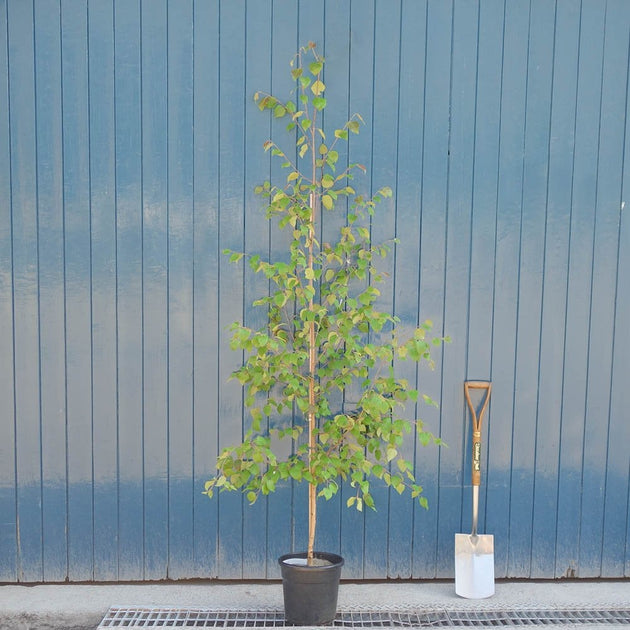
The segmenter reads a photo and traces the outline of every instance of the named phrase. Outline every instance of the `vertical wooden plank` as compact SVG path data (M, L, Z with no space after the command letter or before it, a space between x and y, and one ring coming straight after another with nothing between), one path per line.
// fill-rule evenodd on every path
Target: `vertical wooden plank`
M268 531L267 560L270 577L279 577L279 568L276 561L280 555L289 551L302 551L306 549L307 531L307 495L306 484L291 484L280 486L274 494L268 497L267 506L267 525ZM306 44L298 39L298 17L303 5L299 3L283 1L273 1L272 8L271 52L270 62L271 66L270 90L281 98L287 98L294 86L290 76L290 62L298 50L298 46ZM279 234L276 226L271 228L269 254L271 260L279 260L285 255L288 238L286 234ZM284 143L290 142L284 131L286 122L271 120L268 128L270 136ZM285 180L286 172L281 168L278 160L271 159L269 163L269 175L272 182L278 183ZM270 425L287 424L293 421L298 422L298 415L292 418L287 414L286 418L269 418ZM283 456L289 455L289 444L281 452Z
M0 416L3 420L0 429L0 512L3 516L0 526L0 581L13 582L18 579L17 556L16 472L15 463L16 434L14 396L14 338L13 307L14 301L13 280L12 232L11 125L9 91L9 65L8 44L9 38L8 3L4 0L0 4L0 271L0 325L5 332L0 338L0 356L4 357L0 373Z
M499 174L497 197L497 223L492 368L493 392L492 418L488 419L488 451L487 498L485 512L485 531L494 534L504 545L495 547L495 576L500 577L508 575L508 551L510 509L519 509L510 502L510 490L514 412L516 324L517 312L522 201L527 62L527 48L529 37L529 3L506 3L504 33L504 50L502 75Z
M574 342L589 338L589 298L591 293L594 225L593 209L596 204L596 185L604 16L605 6L597 2L583 2L581 12L575 141L573 168L571 223L568 280L566 339L564 362L563 402L561 436L556 563L556 576L578 577L580 573L579 560L582 495L582 472L583 468L588 352L588 344Z
M220 253L218 240L219 112L219 3L198 3L194 5L194 198L194 341L194 399L195 523L195 564L197 576L216 577L218 573L217 558L218 502L216 498L211 501L201 494L205 480L212 476L218 449L217 439L219 422L218 407L219 391L224 386L219 376L218 355L219 330L218 273Z
M366 196L371 196L384 185L389 185L395 193L396 150L392 138L397 138L398 82L398 44L400 17L400 2L392 3L385 6L376 2L374 10L373 50L371 60L372 83L368 82L366 88L372 87L370 108L366 112L371 129L370 164ZM387 578L390 558L389 522L392 494L383 484L375 484L371 492L377 510L368 510L366 514L365 537L365 578ZM395 233L395 208L393 199L385 199L379 206L371 223L371 238L374 243L381 243L391 239ZM375 307L386 312L391 311L393 306L392 283L379 288L381 295L375 303ZM386 260L375 262L375 266L392 278L393 256ZM377 344L379 333L370 332L370 337L374 337ZM391 22L387 19L393 15Z
M143 413L144 541L144 579L164 579L168 573L168 378L168 283L167 192L168 188L167 103L164 93L168 78L167 63L167 1L143 2L141 6L142 146L142 269Z
M326 134L329 147L335 130L342 127L348 120L350 114L348 110L349 94L350 2L347 0L339 2L325 2L323 9L322 34L317 40L326 59L324 74L327 96L327 107L324 111L324 119ZM342 483L340 491L330 501L321 501L319 506L320 532L318 548L341 554L343 537L342 524L342 515L347 509ZM336 201L334 211L322 213L322 223L321 242L333 242L338 240L341 227L346 225L347 201L340 198ZM332 410L352 409L352 396L345 398L339 393L331 399ZM339 154L337 173L341 171L348 162L348 143L338 142L335 147ZM300 43L304 44L307 36L306 31L300 37ZM345 565L342 576L348 575ZM315 22L315 26L319 27L319 22Z
M538 0L532 0L529 18L529 39L526 80L526 96L523 175L519 265L514 409L513 448L510 511L510 541L508 574L517 577L529 577L531 570L532 543L531 528L523 525L533 521L534 465L536 454L537 407L542 298L542 279L544 256L545 212L548 169L548 158L555 8L554 4ZM542 421L537 427L544 433L546 425Z
M395 311L401 321L399 327L404 336L408 336L418 323L418 283L420 271L420 260L418 248L421 236L421 180L423 161L423 110L425 78L426 3L404 0L401 7L400 50L400 76L397 145L396 222L396 234L400 240L396 248ZM427 550L416 549L417 526L429 515L408 496L407 501L412 501L412 521L407 532L408 541L409 569L411 577L419 577L418 558L434 567L434 555L427 559ZM413 441L407 455L414 463L418 482L428 490L437 487L436 470L426 464L426 451ZM398 373L409 381L412 387L425 388L422 376L426 369L407 362L400 362L397 366ZM424 410L420 404L408 404L406 414L407 419L423 418ZM430 504L429 510L437 510L437 500Z
M421 180L422 189L421 206L419 317L420 322L429 319L433 322L432 335L440 336L444 334L444 282L445 274L449 160L449 136L450 132L449 111L451 95L451 69L453 2L435 3L428 2L426 17L426 47L423 113L424 121L424 137ZM435 577L437 573L451 570L436 566L439 524L438 520L439 510L431 510L416 521L414 536L415 555L420 559L420 550L433 549L432 555L426 554L422 562L416 563L418 573L427 577ZM437 368L432 371L421 369L419 378L421 390L440 403L442 399L442 348L432 352ZM422 418L433 433L440 434L442 430L440 412L437 408L423 407L421 411ZM437 449L418 453L428 470L438 470L441 453ZM437 507L438 498L437 487L429 487L426 494L429 503ZM451 539L443 544L451 546Z
M90 210L91 224L92 321L93 439L96 447L93 454L94 580L118 580L118 511L117 377L116 322L116 205L114 45L114 6L111 0L96 0L90 2L88 9L89 71Z
M93 578L92 499L91 340L90 216L86 210L89 206L89 147L87 86L88 82L87 51L87 15L84 4L78 0L64 0L61 5L61 25L63 105L63 176L65 246L66 371L67 413L68 517L68 575L75 580L87 580Z
M285 484L278 487L275 493L269 496L267 502L267 527L268 531L267 550L268 577L279 577L278 556L291 551L302 551L306 549L307 533L307 497L305 484ZM296 53L299 45L305 42L298 42L298 16L302 5L294 2L282 0L272 2L271 56L267 62L271 64L270 91L280 98L288 98L295 85L291 79L289 63ZM258 119L267 131L268 137L276 139L289 149L291 141L285 131L286 121L268 119L269 113L263 113ZM278 232L277 225L271 228L269 255L270 259L276 261L282 259L286 254L287 234ZM281 162L277 158L265 163L272 182L279 184L286 179L287 172L280 167ZM294 419L288 414L283 418L274 417L269 419L270 425L289 424ZM246 151L253 150L253 158L261 156L260 145L252 147L246 146ZM246 215L246 221L253 212L260 212L260 205L256 204ZM290 446L287 444L281 452L282 456L289 455ZM246 106L252 107L251 95L247 94ZM251 304L244 302L244 308L249 309ZM250 313L246 312L244 317L248 317Z
M317 51L327 59L323 79L326 86L326 93L328 104L319 122L329 134L333 134L335 112L340 104L339 97L330 91L329 82L335 70L335 63L328 58L328 37L326 20L328 8L324 0L300 2L298 14L298 32L296 45L302 47L313 41L317 46ZM316 548L327 551L338 552L340 547L339 525L341 493L329 500L318 498L317 519ZM307 515L307 485L301 484L294 505L296 515ZM323 242L327 227L333 227L328 220L334 215L322 211L320 226L323 230L320 234ZM307 531L306 527L300 533L296 541L297 549L302 550L306 549ZM342 402L340 397L335 401L331 401L334 409L340 409ZM287 65L288 57L279 66L286 73L290 70ZM284 178L286 174L278 173L278 178Z
M333 49L328 47L332 38L328 30L331 6L323 0L310 0L299 4L297 45L301 47L312 41L317 45L318 54L323 55L326 61L323 79L326 86L327 106L319 120L330 139L335 129L347 121L340 122L340 118L344 117L347 100L333 88L332 82L334 74L344 69L337 67L338 61L328 55ZM340 552L340 512L342 495L339 493L329 500L318 498L317 519L316 548L325 551ZM336 207L332 213L322 211L320 226L322 230L320 234L321 242L325 241L335 236L335 220L340 218ZM307 486L301 483L294 503L296 515L307 515ZM305 528L300 530L296 542L298 550L306 549L307 534L306 521L303 517L300 522L305 523ZM341 396L330 401L333 410L341 409L343 400ZM289 72L288 57L283 62L285 73ZM341 106L342 112L337 115Z
M116 214L117 361L118 414L119 552L119 579L143 579L144 542L142 428L143 411L142 406L142 245L141 128L140 4L138 0L132 2L116 0L114 6L115 70Z
M42 554L41 457L40 390L39 367L39 289L38 266L36 140L33 23L33 8L31 3L10 2L8 6L9 108L11 114L10 145L11 167L13 278L14 294L14 366L15 372L16 456L18 539L18 581L41 581L43 577Z
M623 19L616 4L608 4L605 10L602 72L600 100L596 192L596 203L592 210L594 217L593 285L590 298L586 416L585 422L580 547L579 561L581 577L600 577L602 570L602 542L603 538L607 472L616 464L610 457L608 436L610 429L610 401L617 273L617 248L619 236L621 171L619 167L623 159L624 120L626 112L626 90L621 88L620 77L627 76L628 58L628 21ZM627 458L621 458L619 464L627 469Z
M397 236L397 206L396 202L398 157L397 144L399 129L400 91L400 56L401 2L391 2L387 6L377 3L375 10L374 71L374 95L372 123L373 127L372 184L372 194L385 185L392 187L393 198L383 200L376 209L371 229L371 237L374 243L385 243ZM377 569L381 577L408 578L411 574L411 538L409 534L412 524L413 506L408 495L402 497L390 489L382 495L381 503L376 502L377 512L370 521L376 527L368 529L366 542L368 549L378 544L377 540L387 541L385 565ZM389 276L379 288L381 294L375 303L376 308L385 312L393 312L395 308L395 251L393 247L390 256L374 264ZM401 454L412 460L414 451L413 446L408 444ZM385 330L380 333L370 333L378 344L381 334L386 340L391 330ZM369 538L372 533L378 538Z
M348 117L356 112L363 117L365 124L361 126L360 135L352 137L347 146L339 145L339 164L343 164L345 168L352 160L366 165L370 176L371 112L370 85L372 78L371 63L373 43L370 35L373 29L374 11L373 3L363 3L359 6L351 1L334 4L344 16L339 18L338 28L344 28L351 36L342 44L348 48L343 54L346 85L342 86L342 74L334 74L331 87L336 95L338 90L347 93L348 107L346 113ZM365 514L354 509L345 509L348 498L357 492L347 484L343 484L341 494L342 511L340 517L340 551L345 561L343 572L344 578L358 579L363 578ZM357 191L367 192L366 178L358 171L353 186ZM359 391L350 391L345 394L344 404L350 409L359 396ZM337 56L341 57L342 42L335 38L336 42L331 53L332 60L336 63ZM326 40L327 51L333 47L332 37ZM358 73L362 75L364 86L359 80ZM326 7L328 16L330 9L330 2ZM327 84L331 83L331 79L326 78ZM345 62L345 54L349 58Z
M493 308L495 297L494 271L496 262L496 247L501 115L501 95L505 17L505 3L501 0L479 4L479 19L475 127L475 147L473 185L473 210L471 228L470 285L467 348L467 367L465 378L485 380L492 377L493 325ZM460 532L469 531L471 522L471 490L470 415L466 407L463 440L462 483L464 488ZM489 488L489 429L492 423L494 405L491 400L482 429L482 462L481 501L485 501ZM480 514L482 527L485 522L485 509ZM494 533L488 525L481 532ZM500 549L501 542L498 538L495 552Z
M358 194L369 195L371 187L372 167L373 93L374 78L373 73L374 48L375 2L354 2L350 3L350 30L352 34L350 44L349 85L349 112L360 114L366 123L359 136L353 137L348 147L348 162L353 163L361 163L367 168L367 178L358 173L353 186ZM343 510L342 515L342 552L345 559L344 576L362 579L379 573L377 566L384 567L386 563L386 549L383 544L372 548L366 556L365 549L368 522L375 515L353 510ZM383 505L380 493L384 489L374 486L376 505ZM361 392L351 392L350 397L357 400Z
M219 88L220 92L219 111L219 248L243 251L244 245L243 174L244 168L244 132L243 128L245 96L243 92L245 65L244 55L245 7L243 0L220 5L220 19ZM243 319L243 261L237 265L231 265L225 255L219 258L219 302L221 306L218 325L219 343L219 449L241 441L243 412L241 388L237 382L227 380L232 371L241 364L242 357L229 348L229 324ZM216 498L219 504L218 565L220 575L225 578L242 578L242 543L242 497L237 493L224 493Z
M613 335L612 378L610 396L610 407L603 534L602 539L602 577L617 577L630 575L629 528L628 511L630 504L630 454L627 445L630 440L630 425L627 416L630 405L630 391L627 385L628 363L630 355L630 332L626 323L630 318L630 222L628 218L628 203L626 199L629 188L630 144L628 109L630 84L626 67L624 114L623 153L618 163L624 164L620 174L621 180L618 184L616 200L610 199L610 214L615 214L615 203L619 206L616 280L615 315ZM630 13L625 2L609 3L609 24L615 24L620 42L627 38Z
M463 522L467 524L463 529L461 516L463 484L470 484L470 473L469 458L464 455L463 444L468 444L469 426L463 392L463 379L466 375L470 263L473 179L475 172L475 130L477 62L478 50L479 6L474 3L455 3L453 14L451 90L450 98L451 124L449 143L449 157L445 284L444 330L454 341L444 348L443 389L441 410L442 420L442 436L449 447L440 451L439 466L439 495L437 541L437 576L453 576L453 533L467 531L469 516ZM489 372L469 375L480 380L488 378Z
M349 95L350 47L350 0L343 0L339 2L325 4L323 13L324 19L322 29L321 43L318 47L325 57L325 83L329 96L327 107L324 111L324 122L329 147L331 143L330 136L334 134L334 130L342 127L348 120L351 113L348 109ZM328 242L338 238L341 227L346 225L347 201L339 199L336 204L334 212L324 212L321 217L322 225L322 240ZM348 164L348 143L339 141L334 148L339 152L338 172ZM342 396L334 401L335 408L340 408L343 403ZM330 543L338 546L340 540L336 539ZM304 44L305 35L300 37L300 42Z
M560 440L560 428L562 412L563 359L565 343L565 335L572 169L575 120L580 2L558 3L556 12L549 150L549 168L547 188L540 346L536 447L534 474L534 501L532 531L533 544L530 577L535 578L555 577L555 562Z
M177 4L177 9L168 11L168 285L169 429L169 577L175 578L190 577L193 560L193 459L192 455L193 431L192 405L193 329L193 117L192 1Z
M40 318L42 447L43 575L45 581L64 581L68 576L66 473L66 412L64 276L64 213L62 123L60 12L59 2L50 0L35 4L34 24L35 36L37 144L38 150L38 227L40 278Z
M271 50L272 8L270 3L250 4L246 7L245 100L245 136L244 205L246 209L244 231L245 251L250 255L259 255L263 261L268 259L270 243L269 237L270 225L263 210L264 200L253 192L253 188L269 178L269 161L262 149L263 143L270 138L269 112L259 112L252 95L258 91L269 93L271 89ZM258 579L277 575L275 558L268 557L266 524L269 519L267 498L261 498L252 506L245 506L243 514L243 577L247 579ZM255 274L246 267L244 279L245 324L255 329L264 326L266 319L266 310L260 307L252 307L253 301L269 292L269 284L262 274ZM244 430L251 428L251 416L247 410L244 416ZM283 517L288 520L291 505L289 500L282 508ZM279 62L285 61L288 72L288 59ZM285 553L291 550L285 546Z

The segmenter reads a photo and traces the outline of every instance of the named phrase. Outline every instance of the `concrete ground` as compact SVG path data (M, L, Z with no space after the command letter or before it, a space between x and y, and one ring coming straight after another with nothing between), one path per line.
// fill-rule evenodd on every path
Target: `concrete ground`
M201 607L219 611L236 610L257 611L282 610L282 588L280 583L199 583L184 582L148 584L0 586L0 628L10 630L95 630L111 606ZM456 596L453 581L366 583L342 583L339 594L338 611L364 611L375 610L427 612L436 611L567 610L630 610L630 581L617 581L498 581L495 596L481 600L468 600ZM611 628L611 624L580 624L580 628Z

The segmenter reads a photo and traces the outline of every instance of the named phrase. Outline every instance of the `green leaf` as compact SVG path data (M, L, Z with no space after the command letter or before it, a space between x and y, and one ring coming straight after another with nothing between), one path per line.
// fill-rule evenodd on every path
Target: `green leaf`
M347 126L350 131L355 134L359 134L359 124L356 120L352 120L348 122Z
M393 193L391 188L387 186L381 188L379 192L385 197L392 197Z
M334 206L334 204L333 200L331 196L326 194L327 195L323 195L321 200L323 205L326 210L332 210Z
M251 408L250 413L252 417L252 428L255 432L260 429L262 417L262 414L259 408Z
M429 395L423 394L422 397L425 404L438 408L439 406L437 402L433 400Z
M335 137L339 138L340 139L347 140L348 138L348 131L344 129L336 129L334 133Z
M286 108L282 105L278 104L274 109L274 116L275 118L279 118L283 117L286 113Z
M319 111L323 110L326 106L326 98L318 96L314 97L312 101L313 107Z
M310 88L314 95L317 96L324 92L325 88L325 84L320 80L317 80L312 84Z
M325 174L322 178L321 183L324 188L330 188L334 185L335 181L333 177L329 174Z
M310 72L314 75L318 75L321 71L323 67L323 63L318 61L314 61L309 64L309 68Z

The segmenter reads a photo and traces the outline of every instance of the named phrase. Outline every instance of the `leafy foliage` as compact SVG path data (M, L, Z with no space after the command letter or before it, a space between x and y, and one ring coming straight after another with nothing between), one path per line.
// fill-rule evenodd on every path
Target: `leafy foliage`
M266 261L255 255L248 259L251 270L268 278L272 290L253 304L267 311L266 325L256 330L235 322L232 326L231 348L245 352L245 363L232 374L245 387L245 402L252 414L252 426L241 444L223 450L217 461L217 475L206 483L205 492L210 497L215 490L244 490L250 503L275 490L282 480L306 481L322 497L329 499L340 489L340 480L347 480L357 492L347 500L347 506L376 508L371 491L374 478L401 493L407 488L424 508L427 504L410 462L400 454L405 437L415 432L422 444L441 443L418 420L410 421L401 415L406 404L418 401L419 392L395 374L394 363L401 360L432 363L431 348L444 340L430 338L431 322L426 321L404 340L397 331L398 318L377 308L379 286L386 278L376 261L387 256L394 243L373 244L369 225L379 202L393 195L390 187L381 188L371 199L357 194L351 184L355 171L366 171L362 164L341 165L337 145L360 131L361 117L355 113L344 126L327 135L317 121L327 105L323 58L318 55L311 43L293 60L291 74L296 85L295 98L285 101L261 92L254 95L259 108L287 121L287 130L297 146L288 153L270 139L263 148L281 161L288 174L280 186L267 181L254 190L266 201L266 215L291 235L286 260ZM347 218L336 243L318 242L318 225L322 211L332 211L341 204ZM330 402L350 387L361 391L357 405L349 411L333 412ZM293 443L288 457L278 458L276 446L287 439ZM242 260L244 253L226 251L233 263ZM426 395L421 397L427 404L436 404ZM295 411L303 419L291 422Z

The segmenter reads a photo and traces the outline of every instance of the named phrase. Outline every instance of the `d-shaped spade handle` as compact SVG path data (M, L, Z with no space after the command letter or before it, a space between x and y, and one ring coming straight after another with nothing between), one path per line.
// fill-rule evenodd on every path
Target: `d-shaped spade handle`
M472 445L472 486L480 486L481 480L481 429L483 416L487 408L489 402L491 391L491 382L487 381L464 381L464 390L467 403L471 413L473 434ZM470 394L470 389L477 389L486 390L479 416L477 416L476 410L472 402Z

